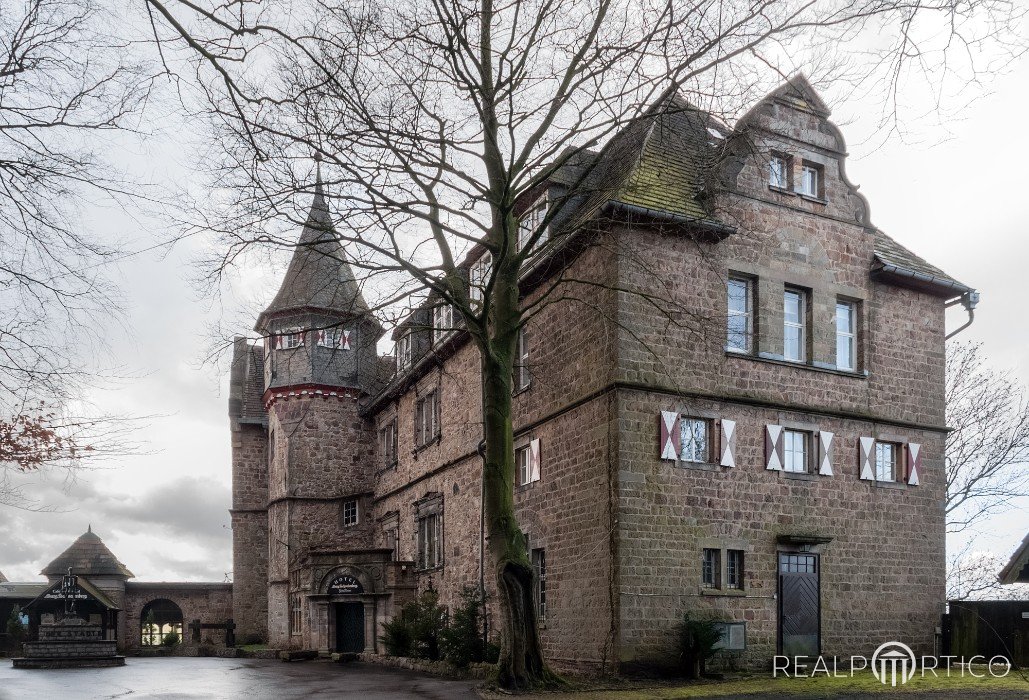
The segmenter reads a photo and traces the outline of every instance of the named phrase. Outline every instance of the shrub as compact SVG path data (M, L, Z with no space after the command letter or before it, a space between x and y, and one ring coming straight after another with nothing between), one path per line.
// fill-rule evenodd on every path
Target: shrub
M174 632L170 632L165 634L162 640L162 645L166 647L174 647L180 643L180 637L178 633Z
M453 612L446 628L442 631L440 643L443 657L455 666L463 668L474 662L484 661L485 645L482 638L482 624L484 603L477 589L473 587L465 587L461 594L461 603Z
M718 620L713 618L699 618L691 616L690 612L686 611L677 629L680 658L685 667L690 678L696 679L700 678L703 672L705 662L717 653L715 646L720 641L721 633Z
M413 638L411 625L402 609L397 615L383 625L383 633L380 639L388 655L398 657L407 657L412 656L413 646Z
M440 634L447 626L446 610L438 604L438 593L432 590L423 592L417 599L406 604L392 620L384 626L385 633L380 638L389 654L395 656L409 656L437 661L440 657Z
M25 627L21 621L21 612L19 606L14 606L6 623L6 628L7 638L6 642L7 650L13 653L18 653L22 642L25 636Z

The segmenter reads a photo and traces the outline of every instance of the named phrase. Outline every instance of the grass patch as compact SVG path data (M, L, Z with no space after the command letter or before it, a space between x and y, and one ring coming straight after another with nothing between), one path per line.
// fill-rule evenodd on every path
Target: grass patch
M272 648L266 644L250 644L248 645L238 645L236 648L240 649L246 652L250 652L268 650Z
M811 678L774 678L765 675L721 681L700 681L679 685L619 690L552 693L538 696L549 700L594 698L598 700L674 700L686 698L741 696L770 693L783 696L801 695L830 697L841 694L880 694L884 696L933 692L958 693L971 697L996 693L1025 693L1029 698L1029 677L1024 677L1013 669L1005 678L991 677L984 666L972 669L979 674L986 674L985 678L976 678L967 672L962 677L960 669L952 669L948 678L942 670L936 678L928 670L923 678L920 671L906 684L895 688L881 683L868 671L860 671L851 676L841 669L839 678L821 675Z

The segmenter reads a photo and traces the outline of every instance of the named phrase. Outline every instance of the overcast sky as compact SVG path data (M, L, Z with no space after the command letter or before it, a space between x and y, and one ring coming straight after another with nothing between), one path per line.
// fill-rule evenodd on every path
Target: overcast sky
M140 432L147 454L113 462L70 483L53 477L37 482L35 496L59 509L57 513L0 512L0 569L12 580L30 580L91 524L116 555L142 580L222 580L231 572L230 489L231 480L225 368L202 367L200 361L208 346L211 325L239 319L243 303L258 309L272 296L279 281L263 270L250 271L236 286L232 300L200 299L187 281L194 273L191 263L204 252L199 238L184 241L165 256L150 252L124 261L115 274L128 300L127 322L108 329L117 362L139 376L93 398L98 407L118 413L154 416ZM1029 253L1024 170L1029 151L1029 131L1021 127L1029 106L1029 61L1023 60L1011 73L987 85L991 92L945 126L910 118L904 124L919 143L870 137L881 105L829 94L833 115L849 141L848 174L870 201L873 222L899 241L983 294L974 325L959 337L983 342L993 365L1010 369L1029 384L1029 316L1025 309ZM168 138L121 146L121 160L156 183L189 180L191 171L181 149ZM1026 501L973 533L976 548L1008 556L1027 531ZM110 210L87 211L87 224L129 241L131 250L151 245L150 231L141 230L140 217ZM965 320L957 309L948 321L953 329Z

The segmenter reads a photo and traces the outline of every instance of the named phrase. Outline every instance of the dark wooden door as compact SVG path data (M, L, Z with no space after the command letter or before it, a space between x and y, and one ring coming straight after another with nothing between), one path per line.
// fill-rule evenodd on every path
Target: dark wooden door
M788 657L805 656L813 657L820 655L820 596L818 555L802 553L779 553L779 646L781 654Z
M364 630L364 606L361 602L336 603L336 651L344 653L356 653L363 652L365 647Z

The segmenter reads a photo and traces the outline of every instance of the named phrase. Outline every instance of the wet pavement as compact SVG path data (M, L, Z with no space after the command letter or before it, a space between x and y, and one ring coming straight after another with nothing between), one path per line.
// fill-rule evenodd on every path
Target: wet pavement
M477 698L474 681L446 680L410 671L360 663L338 664L321 661L287 663L271 660L206 658L130 658L124 667L100 669L26 670L13 668L9 660L0 658L0 700L103 700L116 698L127 700L192 700L196 699L241 700L287 700L295 698L358 698L362 700L399 699L460 700Z

